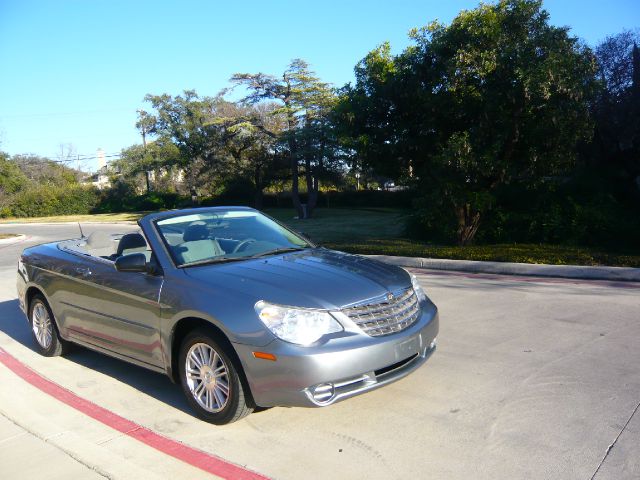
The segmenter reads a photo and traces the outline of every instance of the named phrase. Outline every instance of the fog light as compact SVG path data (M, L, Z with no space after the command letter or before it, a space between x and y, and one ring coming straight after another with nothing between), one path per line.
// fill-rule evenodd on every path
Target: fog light
M433 339L429 346L429 350L431 350L435 348L437 344L437 337Z
M318 403L326 403L330 401L334 397L335 393L335 389L333 383L325 383L317 385L311 389L311 394L314 400Z

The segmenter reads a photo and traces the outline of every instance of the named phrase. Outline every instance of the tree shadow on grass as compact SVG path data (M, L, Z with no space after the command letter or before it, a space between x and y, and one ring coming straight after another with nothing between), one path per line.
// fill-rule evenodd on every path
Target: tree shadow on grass
M74 345L72 349L64 358L79 365L109 376L138 390L168 405L192 416L193 412L187 403L179 386L172 383L167 376L163 375L79 346ZM37 353L34 340L25 316L19 307L18 299L0 302L0 331L19 343Z

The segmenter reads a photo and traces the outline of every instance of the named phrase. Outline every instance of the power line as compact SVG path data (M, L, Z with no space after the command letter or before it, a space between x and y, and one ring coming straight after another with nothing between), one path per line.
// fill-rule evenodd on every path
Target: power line
M98 110L86 111L64 112L35 113L31 114L22 114L4 115L0 115L0 118L12 119L13 118L25 118L50 117L63 116L86 115L93 115L106 113L127 112L135 113L135 111L130 108L123 108L121 109L116 109Z
M64 159L52 160L54 159L46 159L56 163L64 163L81 162L87 160L91 160L101 158L119 158L122 156L119 154L109 154L111 155L97 156L75 156Z

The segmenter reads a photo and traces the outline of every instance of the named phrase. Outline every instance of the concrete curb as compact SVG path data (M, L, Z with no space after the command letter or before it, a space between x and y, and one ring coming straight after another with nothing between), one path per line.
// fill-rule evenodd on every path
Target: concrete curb
M484 273L508 275L514 275L579 279L640 282L640 268L620 267L603 267L558 265L494 262L441 259L377 255L367 255L367 257L374 258L383 262L403 267L423 268L427 269L456 271L474 273Z
M13 237L2 239L0 239L0 245L7 245L20 242L26 238L26 235L22 234L19 234Z

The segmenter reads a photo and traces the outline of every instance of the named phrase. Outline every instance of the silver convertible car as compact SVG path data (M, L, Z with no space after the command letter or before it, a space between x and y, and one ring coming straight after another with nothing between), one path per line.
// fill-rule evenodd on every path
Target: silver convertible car
M322 248L258 211L241 207L216 207L152 213L139 220L140 232L121 235L96 232L88 237L45 244L25 249L19 261L17 283L20 305L27 316L38 350L47 357L64 353L72 342L167 375L182 387L188 401L200 418L218 425L238 420L259 406L325 406L398 380L421 366L435 349L439 325L437 309L410 273L398 267L362 257Z

